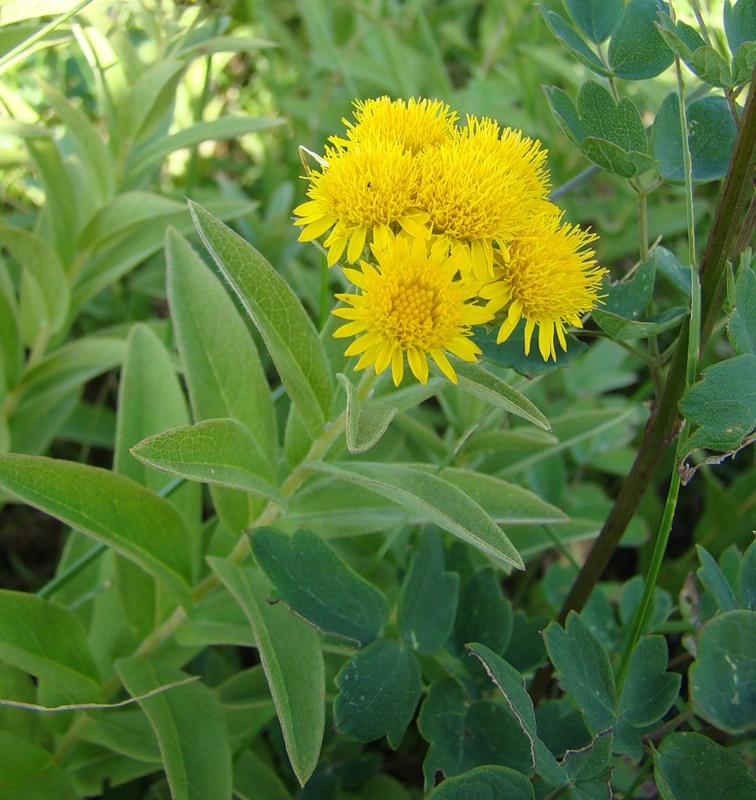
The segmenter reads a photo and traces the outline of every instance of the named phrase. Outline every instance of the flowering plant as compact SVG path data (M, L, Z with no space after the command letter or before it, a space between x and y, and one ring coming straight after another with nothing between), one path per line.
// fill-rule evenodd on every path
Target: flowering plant
M549 200L545 150L536 142L491 120L468 116L465 127L456 126L457 114L439 100L394 100L384 97L356 103L355 122L345 121L347 139L333 136L317 170L308 170L310 200L295 208L303 242L327 235L324 242L330 267L345 254L348 263L360 262L362 273L350 268L345 274L363 293L336 295L353 308L339 308L333 313L351 321L334 333L335 337L364 334L347 349L347 355L361 354L356 370L373 364L378 374L391 365L395 385L401 382L405 354L414 376L424 384L428 377L427 355L451 381L457 380L445 351L471 362L482 352L470 339L472 326L490 322L498 327L497 344L507 340L521 319L525 319L524 350L529 355L533 332L538 326L538 346L543 359L556 358L554 336L566 351L565 324L582 327L581 317L595 305L604 270L596 266L591 244L596 235L562 222L560 210Z
M8 224L0 226L0 517L0 788L0 800L420 800L630 800L752 800L756 785L749 769L756 709L753 643L756 638L756 545L753 541L756 338L753 177L756 166L756 21L751 0L726 1L719 16L695 1L686 19L658 0L564 0L564 13L526 3L409 3L102 2L82 0L46 23L31 2L2 3L0 54L3 159L21 179L8 182ZM27 566L21 545L44 529L56 557ZM64 91L39 81L38 67Z

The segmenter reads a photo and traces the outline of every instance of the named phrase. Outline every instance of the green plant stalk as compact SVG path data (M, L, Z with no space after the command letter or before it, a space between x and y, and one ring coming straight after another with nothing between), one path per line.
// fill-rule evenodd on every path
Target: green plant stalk
M31 48L35 44L57 28L66 21L75 15L92 2L92 0L83 0L73 8L57 17L49 23L27 38L0 58L0 75L4 74L19 59L23 56L25 51Z
M620 490L599 534L557 617L558 623L563 624L570 611L582 609L618 546L621 538L650 482L666 449L676 434L679 416L677 407L685 385L688 361L689 324L687 320L682 326L657 406L652 412L634 463ZM704 346L720 314L725 288L725 267L737 237L738 220L747 203L756 164L756 80L752 80L730 163L701 261L701 326L700 343ZM538 670L529 690L535 703L544 696L550 682L554 666L548 665Z
M677 441L675 458L663 515L645 582L643 595L634 615L630 636L622 656L617 681L619 692L622 688L629 664L630 656L641 635L651 608L656 585L666 551L678 501L681 479L678 467L684 454L684 447L687 440L688 426L684 420ZM675 56L675 66L677 78L680 120L682 132L682 151L685 180L685 193L691 288L690 315L685 384L686 389L695 382L700 344L701 314L700 284L696 262L695 225L692 178L692 162L687 134L687 117L685 101L685 89L679 57Z

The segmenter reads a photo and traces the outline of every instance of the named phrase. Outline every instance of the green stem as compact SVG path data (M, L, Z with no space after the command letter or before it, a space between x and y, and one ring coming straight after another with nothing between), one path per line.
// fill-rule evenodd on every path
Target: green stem
M620 490L599 534L557 617L558 623L563 624L569 612L581 610L609 562L653 477L666 448L675 436L678 423L678 403L684 389L688 364L689 325L686 321L681 329L657 406L652 412L634 463ZM752 81L727 174L701 261L701 345L705 344L720 313L724 292L725 266L737 237L738 221L747 201L756 165L756 81ZM538 702L548 689L554 666L548 665L537 672L530 689L534 702Z
M687 430L683 423L677 442L675 458L663 515L645 582L643 595L635 613L630 636L622 658L617 679L619 692L624 682L631 654L641 635L651 608L655 589L668 543L678 499L681 482L678 466L684 456ZM679 108L682 133L682 143L689 250L691 290L690 328L688 340L685 387L695 382L700 344L701 313L700 300L700 284L696 267L695 230L692 179L692 164L687 133L687 119L685 101L685 92L680 61L676 55L675 62L678 86Z
M57 28L66 21L77 14L93 1L91 0L83 0L73 8L57 17L49 23L28 37L0 58L0 75L4 74L24 53L27 50Z

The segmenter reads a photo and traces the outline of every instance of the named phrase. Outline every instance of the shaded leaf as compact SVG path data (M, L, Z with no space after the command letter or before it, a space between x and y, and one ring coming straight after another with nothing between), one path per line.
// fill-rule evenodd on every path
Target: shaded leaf
M468 650L479 659L491 679L502 693L519 724L530 742L533 765L537 774L551 786L564 786L568 780L551 752L537 735L535 714L532 702L525 688L525 682L520 673L499 655L484 645L474 643L467 646Z
M733 734L745 733L756 728L756 654L752 645L756 638L756 611L740 609L719 614L705 625L700 634L698 642L697 658L691 666L689 676L691 697L698 713L719 728Z
M385 596L374 586L351 569L326 542L309 530L300 529L291 537L272 528L258 528L251 534L253 555L275 588L274 599L281 599L297 614L323 631L353 640L359 645L367 644L379 636L387 622L389 609Z
M407 728L414 715L422 690L420 668L413 654L394 641L382 639L372 643L348 660L334 679L339 692L334 702L334 722L337 730L362 742L374 741L385 735L391 748L397 749L401 743Z
M756 792L756 782L750 774L744 761L735 754L700 733L690 732L674 732L664 738L658 750L653 751L654 777L664 800L709 800L714 797L721 797L730 800L750 800Z
M567 618L564 629L553 621L543 633L548 653L559 675L559 681L563 689L582 712L589 723L591 732L598 733L612 726L615 720L614 706L616 689L613 672L606 651L578 614L571 612Z
M692 180L697 181L707 181L723 178L726 174L737 131L736 126L725 99L720 96L709 96L691 102L686 109L688 136L692 167ZM651 140L653 154L658 163L659 174L667 181L684 182L684 167L682 159L682 136L677 92L672 92L663 100L652 125Z
M401 637L405 644L420 653L425 654L433 653L445 644L452 632L457 608L459 585L458 573L444 571L444 552L441 540L437 532L430 527L422 531L402 586L399 613L399 621Z
M509 800L533 800L534 794L532 785L527 777L521 773L505 767L495 766L481 766L457 777L446 780L429 796L429 800L492 800L492 798L505 798Z
M448 778L482 765L496 764L529 773L533 766L530 741L509 708L501 703L486 699L470 701L458 683L447 677L433 683L423 704L418 719L418 726L423 737L430 744L423 766L426 790L433 786L437 772L441 772Z
M749 353L756 354L756 271L746 258L742 256L734 284L728 292L728 301L732 310L728 320L728 337L737 354Z
M715 364L705 369L700 380L687 389L680 403L681 411L692 424L700 426L686 442L684 456L699 447L720 451L734 450L756 427L756 354L746 353Z
M701 566L696 572L698 579L715 601L720 611L724 612L735 610L738 605L730 584L720 568L707 550L700 545L696 545L696 550Z

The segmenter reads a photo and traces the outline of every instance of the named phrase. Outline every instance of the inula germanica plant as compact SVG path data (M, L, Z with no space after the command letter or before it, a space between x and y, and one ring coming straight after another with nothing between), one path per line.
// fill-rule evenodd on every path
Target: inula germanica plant
M54 140L21 118L2 130L26 138L45 182L39 224L16 214L0 266L0 422L2 524L13 535L52 516L65 528L55 575L16 570L14 587L0 589L0 800L315 800L605 800L751 800L756 700L756 546L753 542L756 346L756 280L752 252L756 155L756 19L751 2L683 6L651 0L569 0L533 11L529 4L405 4L307 2L219 5L133 3L138 33L117 31L118 3L66 10L71 33L108 89L85 99L140 111L135 85L163 111L143 129L125 111L113 116L136 141L85 126L87 104L49 94L66 132ZM61 250L73 289L82 273L102 290L123 266L107 242L115 236L126 249L160 221L127 202L147 199L133 170L179 142L196 143L226 92L252 112L275 102L286 122L277 139L255 140L253 179L238 181L239 153L217 154L218 176L169 162L170 185L186 182L192 230L165 226L164 257L150 262L150 276L166 271L155 320L117 320L117 390L89 385L111 404L112 431L99 434L95 452L58 449L69 396L89 375L73 318L94 319L103 300L80 289L75 314L57 318L48 341L41 324L55 307L36 255ZM102 59L112 45L126 74L141 74L135 52L201 58L192 136L170 123L182 61L120 85ZM66 173L109 188L77 208L81 258L57 215L71 200L51 177ZM230 228L206 205L208 183L234 206L261 205ZM0 67L52 33L41 24L36 33L11 27ZM21 452L36 408L51 456ZM251 40L267 51L250 66L241 53L219 68L218 55ZM114 158L85 158L94 135ZM21 110L4 86L0 101Z

